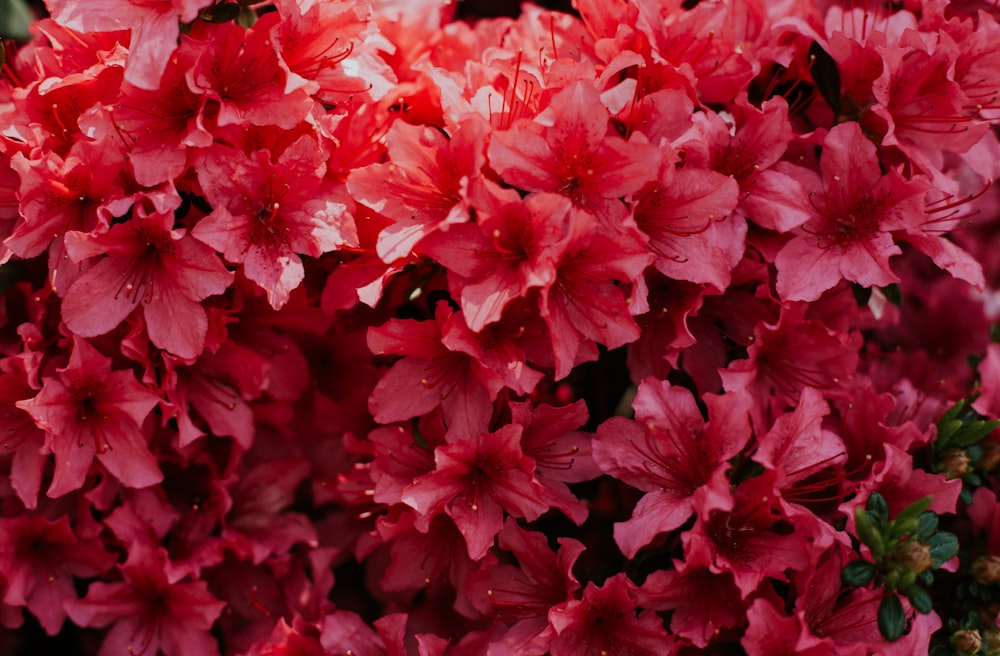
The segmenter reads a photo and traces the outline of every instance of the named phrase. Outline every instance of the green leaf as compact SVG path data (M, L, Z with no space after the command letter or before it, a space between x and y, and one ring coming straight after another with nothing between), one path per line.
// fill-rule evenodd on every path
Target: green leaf
M872 520L881 528L887 527L888 521L888 506L883 496L877 492L872 492L869 497L866 503L866 509L871 515Z
M876 559L881 558L885 552L885 543L881 533L872 520L870 512L859 508L855 511L856 528L859 539L866 545L867 545Z
M918 525L913 537L917 540L926 543L927 539L931 537L937 529L938 523L938 517L934 512L926 511L919 515L918 520Z
M858 559L852 561L845 566L841 574L841 579L843 583L851 587L859 587L867 584L872 581L876 573L877 569L873 563L862 559Z
M929 538L926 543L930 548L930 554L932 559L933 567L937 567L951 559L958 553L959 547L959 543L957 538L954 534L947 532L938 532Z
M901 601L896 595L891 595L883 598L879 606L878 613L878 624L879 630L882 636L891 642L897 640L902 636L905 629L906 620Z
M932 501L932 496L926 496L911 504L899 512L890 525L889 536L890 540L897 539L905 535L912 534L918 528L919 522L919 515L927 509Z
M0 0L0 38L11 38L19 40L26 40L30 38L29 26L35 19L23 0Z
M893 283L881 288L881 290L889 303L898 307L902 305L902 293L898 283Z
M914 585L902 591L909 600L914 609L923 614L927 614L931 612L932 608L932 600L930 595L921 587Z
M951 442L952 446L962 448L967 447L978 442L1000 425L1000 420L984 421L978 420L965 425L954 437Z
M953 419L949 420L941 420L938 425L938 436L934 446L939 450L952 447L952 439L961 429L963 425L962 421L958 419Z

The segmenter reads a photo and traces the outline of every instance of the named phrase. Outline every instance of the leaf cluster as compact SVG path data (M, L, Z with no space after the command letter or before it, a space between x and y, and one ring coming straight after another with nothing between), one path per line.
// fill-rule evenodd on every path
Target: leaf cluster
M880 632L888 641L898 640L905 632L906 618L899 594L905 596L916 611L926 614L932 611L932 599L926 588L933 582L932 571L958 554L959 544L955 534L938 530L938 516L928 509L933 497L927 496L909 505L890 520L887 501L880 493L873 492L869 497L865 507L856 509L855 516L857 537L868 547L872 560L856 559L846 565L841 574L842 582L852 587L860 587L876 581L886 591L878 609L878 624Z

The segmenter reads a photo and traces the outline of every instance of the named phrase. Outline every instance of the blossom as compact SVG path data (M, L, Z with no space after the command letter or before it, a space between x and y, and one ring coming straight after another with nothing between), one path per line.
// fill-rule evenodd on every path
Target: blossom
M619 548L629 557L633 557L659 533L672 530L680 526L717 491L717 486L709 484L722 473L727 460L740 452L750 438L749 409L750 399L739 394L721 396L705 395L704 400L709 408L709 422L705 423L692 395L687 391L653 379L648 379L641 384L634 403L636 421L620 418L611 418L599 427L593 446L594 459L604 472L647 492L638 503L630 520L615 526L614 535Z
M900 280L889 266L889 258L902 252L893 240L892 232L913 229L922 224L922 197L929 187L918 180L905 180L895 169L883 174L878 162L875 145L866 138L857 123L849 122L834 127L825 138L821 161L822 181L814 198L814 214L779 252L775 260L778 269L777 290L784 300L814 300L843 279L868 287L889 285Z
M155 0L142 2L137 0L99 0L86 6L67 0L49 0L48 6L54 20L63 26L83 32L123 30L130 30L129 51L125 71L126 80L139 88L156 89L170 55L176 47L179 33L179 21L192 22L199 10L210 3L206 0Z
M564 244L563 238L570 219L570 201L560 196L544 193L531 194L522 201L515 193L491 190L477 207L478 219L476 223L451 226L448 230L434 233L421 241L421 249L448 269L450 285L460 303L470 329L478 333L486 325L500 320L503 310L511 300L526 296L531 289L545 289L554 283L556 275L556 265Z
M738 626L743 622L746 606L730 572L714 572L710 570L710 563L704 559L704 554L699 554L687 559L675 561L675 569L654 571L637 591L638 600L643 607L659 611L672 611L669 625L671 632L689 640L697 647L704 648L723 630Z
M344 204L323 177L325 166L317 142L304 135L287 147L275 161L267 151L261 150L248 154L218 145L206 153L198 170L199 180L214 210L194 227L191 234L197 239L223 253L228 261L242 263L244 274L266 292L271 306L278 309L288 302L290 294L302 281L305 272L299 254L317 256L340 246L357 244L356 230Z
M179 230L173 230L174 218L168 214L155 214L114 226L106 232L98 235L71 233L67 236L67 252L74 261L106 254L67 288L63 305L63 315L68 327L80 337L93 337L111 331L135 309L142 311L151 343L182 358L195 358L202 352L208 327L207 315L199 302L211 295L223 293L234 277L222 264L211 249Z
M55 455L56 464L55 473L47 492L49 497L57 497L81 487L95 456L115 478L130 487L145 487L162 481L162 474L143 434L142 423L159 401L158 396L140 384L129 370L111 371L111 361L83 339L74 337L72 353L66 366L57 370L55 375L47 377L40 392L31 399L19 402L17 406L29 412L46 434L44 448Z
M161 651L168 656L192 655L197 656L219 654L218 648L208 632L225 605L209 594L203 581L190 583L170 582L164 574L165 555L162 549L154 550L139 544L132 544L127 561L118 566L124 580L119 583L91 583L84 598L66 601L66 612L73 621L84 627L111 627L104 639L100 652L101 656L119 653L143 652L154 653Z
M483 152L486 136L486 125L481 121L470 118L460 123L453 136L429 126L411 126L401 121L394 122L385 137L390 163L372 165L352 171L347 180L348 189L356 200L394 220L379 233L376 249L380 257L387 262L403 257L428 234L468 220L470 205L469 197L479 179L485 160Z
M478 560L484 556L503 524L503 512L533 520L549 507L541 500L543 490L534 477L534 462L525 456L518 445L522 427L508 424L494 432L463 436L463 440L435 448L435 471L418 478L403 490L402 501L422 514L420 525L426 526L435 515L444 512L456 523L465 537L470 558Z
M638 277L652 258L634 232L621 233L614 238L599 229L597 222L588 214L579 211L571 213L564 244L557 262L555 280L541 293L540 310L549 330L555 362L555 379L563 379L578 361L594 359L594 344L600 343L612 349L637 340L639 333L638 327L631 315L626 297L617 282L631 282Z
M62 603L77 598L73 577L84 578L98 576L108 570L114 562L114 556L103 548L101 540L94 536L77 535L65 514L54 521L38 516L24 516L0 519L0 571L6 578L6 589L3 596L3 603L27 607L36 617L49 635L57 635L67 615Z
M491 646L491 652L503 653L508 649L524 654L545 654L556 632L548 620L550 609L571 599L580 586L572 571L573 565L585 547L578 541L567 538L561 539L558 551L551 550L542 534L521 529L513 519L508 519L498 538L498 547L511 553L517 558L517 565L503 563L484 566L470 574L467 580L467 590L473 604L481 611L493 615L511 626L501 640Z
M671 654L674 642L664 629L658 616L652 610L643 610L636 615L637 604L635 588L622 573L610 578L600 587L588 582L581 599L568 601L552 608L550 612L550 621L557 634L551 643L550 652L553 656L585 655L592 656L609 653L633 654L637 656L649 654Z
M638 137L628 142L616 136L608 136L608 113L593 85L582 80L570 84L554 96L549 108L553 115L551 126L517 124L509 130L495 133L490 143L488 154L491 165L508 184L530 191L545 191L564 194L578 207L593 213L602 224L614 230L620 225L626 213L624 205L616 199L637 192L659 169L658 149Z

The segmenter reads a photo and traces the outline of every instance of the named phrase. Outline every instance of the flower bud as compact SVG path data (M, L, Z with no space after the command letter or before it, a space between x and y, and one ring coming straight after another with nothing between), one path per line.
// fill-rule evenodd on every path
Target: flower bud
M1000 466L1000 442L994 439L987 438L980 442L980 446L982 450L982 455L978 461L978 465L981 470L987 473L992 472Z
M976 581L982 584L987 585L994 584L1000 582L1000 555L984 555L976 558L971 567L971 572Z
M982 645L983 640L980 634L977 630L960 630L951 635L950 641L953 647L961 656L971 656L977 653Z
M983 633L983 652L984 656L1000 656L1000 630L993 628L988 628Z
M899 544L893 550L893 555L892 559L894 563L907 572L918 573L925 571L931 568L932 564L931 550L929 546L915 541L908 541Z
M938 468L949 480L959 478L965 475L969 471L970 459L967 453L964 449L954 449L948 449L942 453L938 464Z

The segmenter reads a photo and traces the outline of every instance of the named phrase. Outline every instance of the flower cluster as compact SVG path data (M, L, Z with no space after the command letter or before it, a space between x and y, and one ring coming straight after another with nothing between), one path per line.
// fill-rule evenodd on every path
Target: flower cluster
M46 0L28 40L3 47L0 100L0 644L23 650L58 638L82 653L183 656L745 654L1000 654L1000 435L1000 349L989 328L1000 316L1000 198L991 184L1000 171L1000 28L994 4L940 0L876 3L745 0L576 0L568 12L525 4L513 17L477 18L448 0Z

